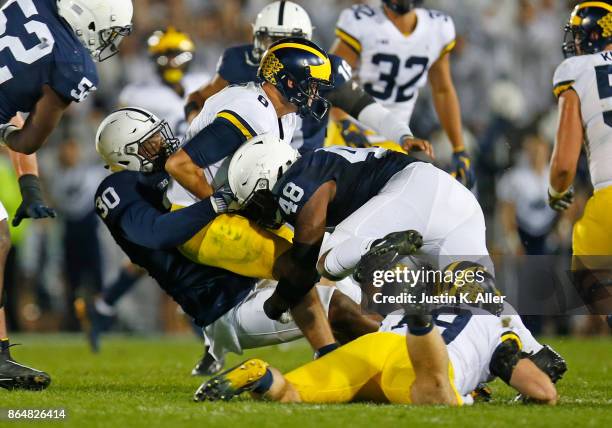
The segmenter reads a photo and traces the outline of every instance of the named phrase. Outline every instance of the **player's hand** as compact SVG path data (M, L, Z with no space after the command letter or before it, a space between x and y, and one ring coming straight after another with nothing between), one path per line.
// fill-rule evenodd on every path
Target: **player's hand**
M341 134L346 145L352 147L372 147L363 129L350 120L346 119L338 121L341 128Z
M472 163L470 158L467 152L463 149L453 153L452 158L451 175L459 181L466 187L470 189L474 186L475 182L475 175L472 167Z
M228 184L221 187L212 195L211 200L214 209L217 214L229 213L238 210L238 204L233 193Z
M7 124L0 125L0 146L8 146L8 144L7 140L9 135L13 132L18 130L19 128L16 126L9 123Z
M553 188L549 188L548 193L548 203L551 208L556 211L560 212L565 210L573 203L574 197L574 191L573 187L571 187L564 192L560 193L556 192Z
M402 139L401 145L404 150L410 154L412 152L424 152L431 160L435 159L435 155L433 147L427 140L418 139L411 136L407 136Z
M29 174L19 177L19 184L22 196L22 203L18 208L11 224L16 227L20 224L23 219L30 218L34 219L49 218L56 218L56 212L51 208L46 205L42 197L42 192L40 186L40 182L37 176Z
M285 313L290 309L289 304L275 292L264 302L263 308L266 315L269 318L276 321L280 321Z

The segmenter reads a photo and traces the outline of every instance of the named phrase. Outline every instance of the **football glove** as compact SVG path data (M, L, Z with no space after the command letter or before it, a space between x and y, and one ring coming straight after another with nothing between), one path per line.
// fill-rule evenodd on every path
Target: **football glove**
M16 126L9 123L10 124L6 124L0 125L0 146L8 146L8 144L7 140L10 134L20 129Z
M462 148L462 149L454 151L452 156L451 175L459 181L466 187L470 189L475 185L475 175L472 166L472 162L466 150Z
M16 227L20 224L23 219L30 218L34 219L49 218L56 218L56 212L45 204L42 195L39 178L37 176L30 174L25 174L18 179L22 197L22 203L18 208L11 224Z
M228 213L238 210L238 204L235 198L233 193L228 185L224 185L217 190L211 197L211 201L213 208L217 214L221 214Z
M341 127L341 134L346 145L352 147L372 147L363 129L350 120L346 119L338 122Z
M565 191L560 193L549 187L548 194L548 203L551 208L556 211L560 212L565 210L573 203L574 199L574 191L573 186L569 186L571 187Z

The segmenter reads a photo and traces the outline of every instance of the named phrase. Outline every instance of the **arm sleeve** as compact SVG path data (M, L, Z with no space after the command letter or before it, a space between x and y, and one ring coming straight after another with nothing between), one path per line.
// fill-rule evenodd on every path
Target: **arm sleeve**
M383 135L393 141L401 143L404 137L412 137L413 135L409 125L398 119L397 115L392 112L377 102L374 102L365 107L356 118L362 123L371 128L381 135Z
M161 212L145 202L138 202L125 212L120 221L120 228L128 240L138 245L152 249L170 249L182 244L188 240L207 224L215 218L216 214L212 206L211 200L208 198L189 207L168 213Z
M249 137L247 132L242 132L238 126L230 121L227 117L223 117L221 112L213 122L204 128L189 141L184 145L183 149L200 168L204 168L221 160L235 152Z

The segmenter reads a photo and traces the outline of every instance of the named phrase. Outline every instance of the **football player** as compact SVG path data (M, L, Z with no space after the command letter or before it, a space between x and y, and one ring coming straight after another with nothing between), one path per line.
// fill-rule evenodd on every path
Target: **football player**
M251 235L240 230L232 232L231 227L236 225L237 216L230 216L220 225L208 225L216 215L226 211L224 196L219 193L178 211L169 212L162 203L169 176L163 171L164 162L178 145L167 124L149 112L138 108L124 108L108 116L99 127L97 138L97 150L112 171L121 171L112 174L101 183L96 196L97 211L117 242L135 264L143 267L183 308L200 326L206 326L238 304L240 306L207 329L213 339L216 355L222 356L226 351L237 350L236 346L228 347L227 338L257 333L257 339L241 343L243 347L262 346L272 340L291 340L302 336L295 324L272 323L254 303L259 301L260 292L267 297L269 289L250 294L254 280L207 266L200 266L184 256L175 248L197 232L212 235L212 246L217 241L239 241L235 250L240 252L240 241L247 246L254 245L240 236L245 235L257 240L259 244L253 251L273 245L265 242L272 234L254 225ZM372 324L366 319L357 319L361 314L360 307L346 307L346 298L339 294L332 298L331 287L322 287L318 292L325 304L326 314L330 305L345 308L335 312L334 320L346 326L351 338L362 333L363 324ZM225 257L239 264L244 255L225 252ZM249 322L232 322L236 317ZM320 347L315 349L320 353L326 351ZM352 317L350 324L345 318Z
M0 52L0 144L8 145L13 151L29 154L36 152L46 141L71 103L83 101L98 86L98 77L94 61L103 61L116 54L122 38L130 34L133 10L131 0L10 0L0 10L0 41L4 47ZM9 122L19 112L30 113L22 128Z
M469 394L481 383L499 377L531 402L555 405L559 396L550 378L523 350L521 331L504 325L499 317L473 308L439 308L432 312L423 304L417 304L404 314L392 314L384 320L379 332L363 336L312 362L306 364L284 375L260 359L251 359L202 384L193 397L195 401L228 399L250 390L255 398L284 402L329 403L345 403L355 401L424 405L430 404L459 405L473 403ZM408 288L417 302L422 287Z
M231 84L242 84L256 80L260 60L263 54L273 42L286 37L302 37L308 40L312 38L313 29L309 15L301 6L290 1L281 0L269 4L259 13L253 26L253 43L229 48L225 51L219 61L216 74L212 81L198 91L191 94L185 111L190 122L199 112L207 99ZM429 142L413 138L407 122L402 122L365 92L353 81L351 68L341 57L330 55L334 84L334 88L322 89L321 93L333 106L341 109L395 142L389 145L399 150L398 143L406 150L424 150L428 155L434 156ZM298 148L303 153L323 146L326 136L329 114L324 114L322 120L311 117L298 118L298 122L292 142L293 147ZM350 125L349 121L345 121L343 127L348 133Z
M294 227L293 249L300 248L290 253L292 269L283 272L275 293L263 307L270 318L277 319L288 309L300 301L302 294L310 290L318 273L331 280L339 280L351 274L362 257L367 256L378 269L385 269L384 264L395 262L397 256L417 255L416 261L439 269L455 261L470 261L484 265L489 273L494 271L486 246L484 217L479 203L470 191L442 170L404 154L380 148L351 148L338 146L319 149L302 156L273 137L261 142L249 142L237 151L230 164L228 174L229 185L239 205L252 218L269 227L286 222ZM333 234L323 241L325 229L334 227ZM302 272L298 276L290 272ZM359 278L364 272L356 272Z
M8 223L8 214L0 200L0 387L8 389L26 389L39 390L44 389L50 384L51 378L47 373L37 370L16 362L11 356L4 305L5 292L4 287L4 274L6 261L11 245ZM9 152L16 173L19 178L19 184L22 196L22 201L12 221L13 226L18 226L24 218L36 218L55 217L55 212L44 204L38 176L38 167L35 155L26 155L13 152ZM17 117L14 121L21 119Z
M452 80L449 53L455 45L455 28L452 20L447 14L417 7L423 0L382 0L383 5L376 7L359 4L343 11L338 20L336 31L337 39L330 52L343 58L353 68L359 68L358 79L365 90L407 124L410 120L420 89L429 81L432 92L434 105L441 123L453 148L452 174L470 189L475 179L470 159L464 145L459 102Z
M178 31L172 26L164 30L154 32L148 39L149 54L155 65L158 77L158 81L152 82L131 84L124 88L119 96L119 105L124 106L137 105L166 120L176 137L182 140L185 135L188 125L184 117L183 109L187 96L209 80L209 76L202 73L190 73L189 69L195 55L195 44L188 34Z
M563 46L567 59L559 65L554 75L554 93L559 101L559 122L556 142L551 161L549 203L552 208L562 212L573 202L573 183L582 144L586 143L591 181L595 190L587 204L582 217L573 227L573 270L584 299L596 313L606 315L612 313L612 303L609 292L612 279L611 263L612 249L612 222L609 213L612 208L612 125L612 4L609 0L580 2L573 11L566 27L566 40Z

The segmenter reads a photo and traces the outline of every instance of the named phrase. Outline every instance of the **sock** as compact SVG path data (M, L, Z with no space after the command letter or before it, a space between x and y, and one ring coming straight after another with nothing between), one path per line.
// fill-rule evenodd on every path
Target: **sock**
M326 256L324 265L326 272L338 278L342 278L348 275L360 261L362 256L369 250L373 240L357 237L355 238L349 239L334 247Z
M134 274L130 273L127 269L123 269L120 274L117 280L109 287L104 290L102 294L104 302L109 306L113 306L137 281L141 276L138 274Z
M3 338L1 339L0 340L0 354L3 354L8 353L9 347L10 347L10 343L8 338Z
M264 376L258 381L258 385L252 391L258 394L265 394L271 387L273 383L273 376L270 370L266 368L266 372Z
M340 347L341 346L337 343L331 343L333 344L326 345L318 349L315 354L315 359L318 359Z

